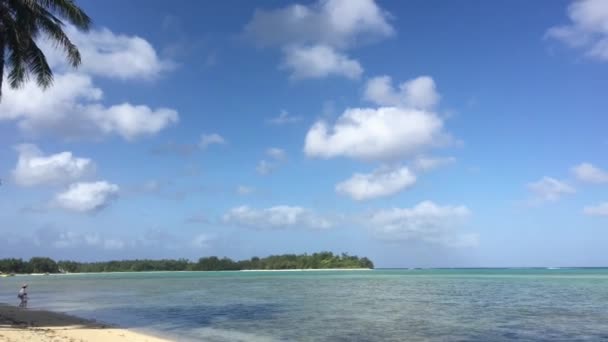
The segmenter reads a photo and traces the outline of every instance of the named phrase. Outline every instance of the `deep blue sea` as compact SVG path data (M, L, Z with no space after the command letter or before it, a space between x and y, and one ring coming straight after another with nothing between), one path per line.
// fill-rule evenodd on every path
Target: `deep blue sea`
M16 292L24 281L29 284L30 308L50 309L173 338L180 341L522 341L591 341L608 340L608 269L580 269L440 269L418 270L246 272L181 272L129 273L35 276L19 276L0 279L0 302L17 304Z

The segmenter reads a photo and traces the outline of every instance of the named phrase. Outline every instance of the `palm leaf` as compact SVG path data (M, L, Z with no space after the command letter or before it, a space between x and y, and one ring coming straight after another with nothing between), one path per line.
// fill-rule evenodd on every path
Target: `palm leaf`
M82 9L77 6L73 0L21 0L30 6L44 8L57 13L61 16L65 17L70 23L82 30L88 30L91 23L91 19Z
M37 84L41 87L46 89L52 84L53 80L53 74L51 69L43 53L32 39L27 43L25 51L25 58L28 70L36 76Z
M46 35L55 46L64 50L69 64L76 68L81 62L81 56L78 50L65 33L63 19L82 30L88 30L91 24L91 19L81 8L76 5L74 0L0 0L0 100L5 67L9 70L6 78L12 88L21 87L28 79L29 73L34 76L38 85L43 88L49 87L53 81L53 74L44 54L35 42L41 34Z
M0 37L0 100L2 97L2 89L4 73L5 59L5 43L4 38L1 34Z

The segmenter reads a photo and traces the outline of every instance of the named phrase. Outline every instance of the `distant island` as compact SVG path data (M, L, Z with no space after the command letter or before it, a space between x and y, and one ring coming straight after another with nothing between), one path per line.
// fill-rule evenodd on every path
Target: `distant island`
M343 253L339 255L327 252L309 254L294 254L272 255L264 258L254 257L246 260L236 261L226 257L220 258L214 256L201 258L195 262L185 259L166 259L154 260L150 259L120 260L101 262L56 261L47 257L34 257L27 261L15 258L0 259L0 272L4 274L63 273L121 272L164 271L224 271L247 270L278 270L301 269L374 269L374 263L366 257L361 258Z

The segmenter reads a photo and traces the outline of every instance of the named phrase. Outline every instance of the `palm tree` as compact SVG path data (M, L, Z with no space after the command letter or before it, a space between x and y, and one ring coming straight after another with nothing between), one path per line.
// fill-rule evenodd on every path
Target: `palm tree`
M0 0L0 99L5 66L8 72L7 79L11 88L15 89L20 87L27 81L30 74L34 76L38 85L43 88L47 88L53 83L53 74L44 54L38 46L35 40L42 34L46 36L58 47L64 50L70 66L77 67L81 61L80 52L63 31L64 23L59 17L64 18L78 29L88 30L91 20L85 12L75 4L73 0Z

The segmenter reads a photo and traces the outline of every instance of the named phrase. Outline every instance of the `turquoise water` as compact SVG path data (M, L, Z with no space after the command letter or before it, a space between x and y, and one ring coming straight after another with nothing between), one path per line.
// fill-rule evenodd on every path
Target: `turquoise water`
M502 341L520 340L587 341L608 340L608 269L451 269L447 270L400 270L292 272L181 272L63 275L0 278L0 302L17 303L16 293L22 281L30 283L30 307L56 310L123 326L152 332L182 341Z

